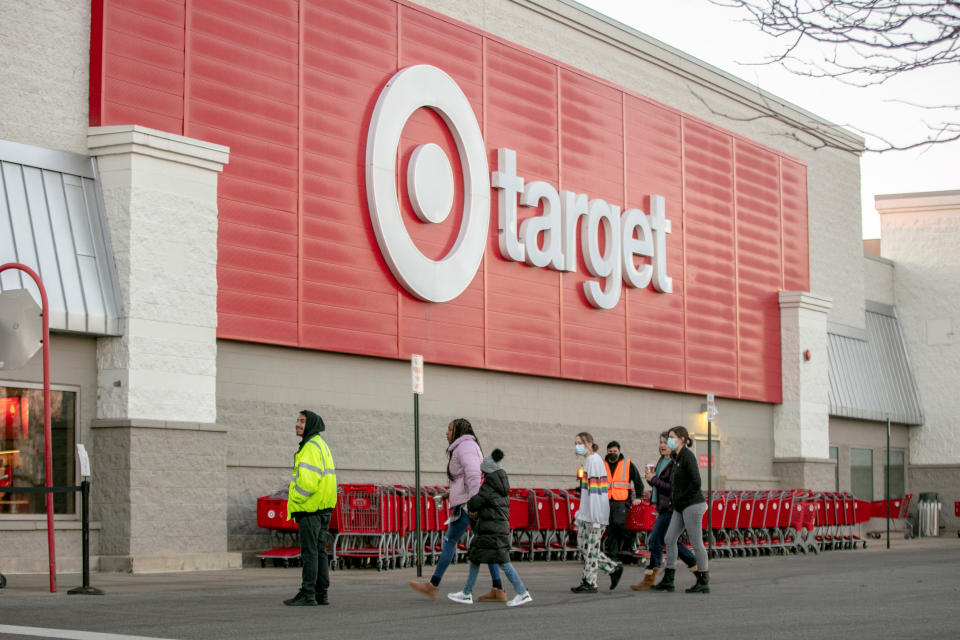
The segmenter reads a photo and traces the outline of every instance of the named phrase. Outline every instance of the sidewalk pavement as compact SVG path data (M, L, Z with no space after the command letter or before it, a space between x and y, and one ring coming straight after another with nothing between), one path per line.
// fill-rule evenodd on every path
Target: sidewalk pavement
M499 639L558 640L598 636L615 640L640 636L667 637L752 638L873 640L884 637L956 638L960 623L960 539L954 536L906 540L893 537L889 551L885 541L869 540L867 549L823 552L817 555L712 559L710 595L683 594L695 581L688 571L677 571L677 593L632 593L628 584L639 581L643 570L629 566L618 589L610 592L607 577L600 575L598 595L573 595L569 589L580 581L580 562L516 562L516 567L534 601L517 609L486 603L469 606L448 601L445 594L461 589L466 576L465 564L452 565L443 580L438 599L430 600L410 589L406 582L417 579L413 568L386 570L338 570L331 573L330 607L283 607L282 600L296 594L301 573L297 568L247 568L225 571L152 574L92 574L91 585L105 591L103 596L66 595L69 589L80 584L79 574L59 575L58 593L50 595L45 574L8 575L8 587L0 591L0 638L50 637L103 640L125 637L177 639L302 638L306 635L363 640ZM483 570L475 592L483 594L489 587L489 578ZM425 566L422 580L430 577L433 567Z
M226 570L161 573L112 573L91 572L90 585L110 594L130 593L134 594L216 589L236 589L274 587L296 590L300 573L299 567L279 568L268 566ZM875 554L887 552L912 552L938 550L958 552L960 548L960 537L946 535L935 537L904 539L902 534L890 534L890 550L887 549L885 535L881 540L868 539L866 549L821 552L825 557L852 554ZM0 590L0 596L64 596L70 589L82 585L82 575L77 573L59 573L57 577L57 593L49 593L49 574L4 574L7 579L7 588ZM348 584L367 585L400 582L417 579L414 567L378 572L372 569L345 569L331 572L331 580L337 585ZM517 561L515 565L523 577L543 572L550 573L558 566L573 567L577 562L536 562ZM745 560L719 558L713 562L733 566ZM432 574L433 566L425 565L422 571L424 581ZM757 559L776 562L784 558L774 557ZM627 577L640 569L627 567ZM795 559L800 562L806 557L798 554ZM574 574L576 569L570 568L567 573ZM631 578L625 577L624 584Z

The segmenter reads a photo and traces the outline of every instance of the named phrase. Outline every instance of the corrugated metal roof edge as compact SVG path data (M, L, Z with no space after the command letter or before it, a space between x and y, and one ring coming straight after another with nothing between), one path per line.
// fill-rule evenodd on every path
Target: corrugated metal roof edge
M828 391L828 412L830 416L884 422L888 419L899 424L920 425L924 422L922 406L899 321L895 306L868 300L865 305L865 313L884 317L893 323L895 337L891 338L902 355L903 375L898 386L908 385L902 399L906 400L900 410L882 411L866 407L853 407L839 401L838 395L848 395L852 384L855 389L858 385L856 380L838 381L837 377L843 368L842 364L831 361L830 368L831 379ZM858 335L861 331L840 325L828 324L828 337L837 339L830 341L828 352L836 351L845 339L863 343L865 349L878 348L878 336L874 336L871 342L869 329L871 322L867 321L867 328L864 332L866 341ZM865 389L859 388L860 393L854 392L854 396L860 395ZM849 397L845 399L857 401L857 397Z
M99 185L96 164L93 158L76 153L39 147L0 139L0 161L6 164L39 171L59 174L65 182L68 175L77 179L86 202L89 230L95 248L93 257L97 264L98 286L104 307L103 314L90 314L89 307L80 328L72 328L66 319L70 312L53 304L52 298L50 312L51 332L78 335L96 335L121 336L119 317L121 312L119 291L115 264L107 231L103 198ZM28 259L25 263L40 272L39 266ZM10 258L22 262L15 253ZM36 287L26 283L28 290ZM77 283L82 291L84 285ZM49 229L49 224L40 226ZM10 260L0 259L3 263ZM39 301L36 292L34 296Z

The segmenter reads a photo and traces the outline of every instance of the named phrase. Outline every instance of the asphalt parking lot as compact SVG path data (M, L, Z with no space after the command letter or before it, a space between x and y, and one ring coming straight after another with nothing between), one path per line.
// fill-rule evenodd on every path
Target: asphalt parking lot
M640 580L641 569L629 567L619 588L611 592L603 575L599 595L573 595L568 589L579 581L578 562L521 562L516 565L535 601L518 609L496 604L463 605L448 601L444 594L461 589L467 570L463 563L450 567L435 601L411 591L406 582L415 578L415 569L334 571L329 606L294 608L281 604L298 590L299 568L247 568L229 571L164 574L93 574L90 584L105 591L103 596L66 595L68 590L82 582L77 574L58 575L58 593L50 594L46 574L8 575L8 586L0 591L0 638L54 637L96 640L125 637L195 639L236 638L301 638L307 635L345 639L516 638L634 638L643 636L725 638L960 638L960 538L946 537L896 541L888 551L882 541L871 541L868 550L823 552L819 555L722 559L712 562L711 595L687 595L681 589L695 582L689 572L677 571L678 593L635 593L627 585ZM481 594L489 585L483 570L476 591Z

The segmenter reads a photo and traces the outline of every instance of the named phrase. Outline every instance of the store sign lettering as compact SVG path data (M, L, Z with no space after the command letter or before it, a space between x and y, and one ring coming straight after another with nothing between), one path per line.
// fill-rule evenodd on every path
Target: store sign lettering
M491 185L497 192L499 248L502 257L535 267L572 272L577 271L579 249L588 272L597 279L583 282L585 296L591 305L604 310L615 307L621 296L623 284L637 289L649 286L662 293L672 293L672 280L667 273L666 234L671 232L671 222L666 218L664 197L650 195L650 214L635 208L621 212L620 207L587 195L558 189L544 181L527 182L516 173L516 151L506 148L497 149L497 170L489 173L484 142L468 100L453 80L439 68L419 64L397 72L381 92L369 126L366 153L366 175L368 207L378 243L391 272L406 290L421 300L444 303L459 296L473 280L483 256L489 226ZM404 227L397 195L396 162L401 132L410 115L425 106L437 112L450 130L463 164L464 206L462 224L452 250L438 261L421 254ZM413 152L407 170L408 196L419 219L425 223L441 223L448 215L453 199L453 175L446 154L435 144L423 144ZM542 205L543 213L518 223L518 206L537 207ZM642 258L638 267L635 256Z

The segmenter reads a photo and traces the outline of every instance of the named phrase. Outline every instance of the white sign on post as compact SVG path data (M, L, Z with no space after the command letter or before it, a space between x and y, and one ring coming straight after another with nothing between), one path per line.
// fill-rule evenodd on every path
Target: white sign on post
M423 361L423 356L415 353L411 358L412 385L414 394L423 394L424 390Z
M714 421L718 415L718 411L716 406L715 397L713 392L709 392L707 395L707 419L710 421Z
M77 455L80 468L80 476L86 478L90 477L90 467L88 455L83 444L77 444L76 447Z

